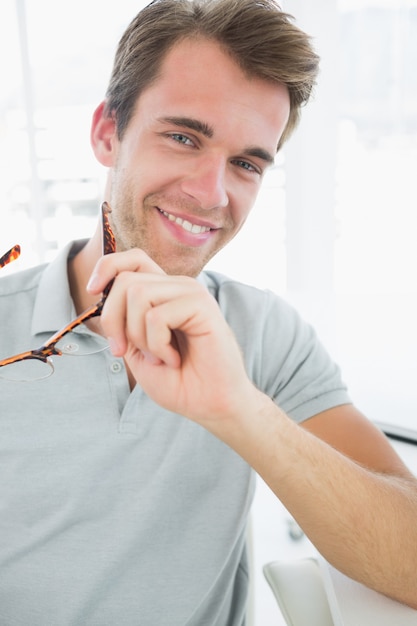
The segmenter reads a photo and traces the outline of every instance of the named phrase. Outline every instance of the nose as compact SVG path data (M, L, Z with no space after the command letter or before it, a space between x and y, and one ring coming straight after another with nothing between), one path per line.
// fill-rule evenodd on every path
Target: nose
M200 208L207 210L227 207L229 200L226 185L226 164L224 159L218 155L200 157L194 167L188 170L187 174L182 181L182 191L197 201Z

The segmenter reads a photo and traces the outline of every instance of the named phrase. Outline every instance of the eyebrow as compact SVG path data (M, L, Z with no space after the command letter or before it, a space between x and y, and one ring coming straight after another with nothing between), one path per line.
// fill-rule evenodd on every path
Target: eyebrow
M172 124L176 126L183 127L193 130L202 134L208 138L212 138L214 135L214 131L212 127L206 123L194 118L173 116L168 116L160 119L161 122Z
M160 122L172 124L176 126L190 129L203 135L208 138L212 138L214 135L214 129L208 124L197 119L193 118L177 116L160 117ZM260 147L254 146L249 146L243 150L243 155L250 156L261 159L268 164L274 164L274 156L268 151Z
M251 156L258 158L264 161L269 165L272 165L274 162L274 156L268 151L262 148L254 146L255 147L249 147L244 150L244 155Z

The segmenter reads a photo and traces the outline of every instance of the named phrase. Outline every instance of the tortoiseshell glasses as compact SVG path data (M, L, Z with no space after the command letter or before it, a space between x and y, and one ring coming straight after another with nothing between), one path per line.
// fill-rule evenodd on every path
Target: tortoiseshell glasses
M51 357L64 355L77 356L84 356L103 351L108 347L97 343L97 339L88 334L73 333L74 329L90 319L101 315L102 309L111 288L113 280L106 287L99 302L87 309L63 328L50 337L41 347L4 359L0 360L0 378L7 380L21 381L21 382L37 380L49 377L54 371L54 365ZM115 253L115 240L109 222L107 214L111 212L109 205L105 202L101 206L102 216L103 240L103 254ZM20 257L20 246L16 245L0 258L0 269Z

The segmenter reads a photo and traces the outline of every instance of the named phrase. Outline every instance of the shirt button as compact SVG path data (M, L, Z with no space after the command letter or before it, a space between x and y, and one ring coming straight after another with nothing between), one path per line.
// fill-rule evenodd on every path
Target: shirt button
M78 352L79 348L79 344L78 344L74 342L68 342L64 344L66 345L60 346L60 348L63 354L67 354L70 355Z
M122 364L119 362L116 361L111 364L110 369L112 373L118 373L122 371Z

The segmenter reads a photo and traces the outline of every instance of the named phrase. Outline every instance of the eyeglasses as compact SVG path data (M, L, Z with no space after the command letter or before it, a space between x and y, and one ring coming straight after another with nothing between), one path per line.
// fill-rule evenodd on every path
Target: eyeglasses
M99 302L87 309L67 325L49 338L41 347L4 359L0 361L0 378L7 380L17 381L21 382L38 380L49 377L54 371L54 365L51 357L64 355L75 356L84 356L93 354L107 349L109 345L103 346L98 344L96 338L88 334L72 333L75 329L88 320L101 315L102 310L113 283L112 279L105 288ZM116 249L114 235L109 224L108 215L112 210L106 201L101 205L102 219L103 247L103 255L114 253ZM0 269L20 257L20 246L16 245L3 255L0 259Z

